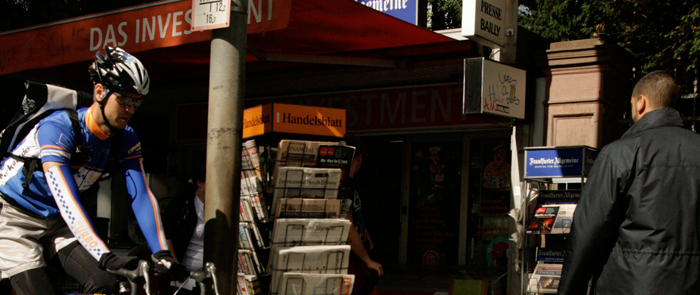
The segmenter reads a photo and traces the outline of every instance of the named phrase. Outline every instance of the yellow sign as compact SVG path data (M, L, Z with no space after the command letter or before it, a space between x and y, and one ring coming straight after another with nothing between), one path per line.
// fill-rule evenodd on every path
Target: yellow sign
M340 137L344 137L346 129L346 110L330 108L272 103L251 108L244 110L243 127L243 138L255 136L270 132L275 132L327 136Z
M244 110L243 119L243 129L242 138L247 138L259 135L266 133L271 132L272 128L271 113L271 105L269 104L268 104L250 108Z

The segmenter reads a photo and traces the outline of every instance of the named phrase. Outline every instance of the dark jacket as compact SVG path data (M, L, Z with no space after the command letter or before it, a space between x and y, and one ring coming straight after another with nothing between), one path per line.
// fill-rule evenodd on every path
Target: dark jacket
M604 147L599 154L591 171L574 215L574 220L567 246L562 276L559 287L559 294L585 294L589 280L593 276L595 294L700 294L700 135L683 128L679 113L670 107L647 113L625 133L622 138Z
M169 203L163 218L163 222L166 238L172 241L176 258L181 262L189 245L190 241L198 220L194 203L195 194L193 190L185 190L187 193L182 194Z

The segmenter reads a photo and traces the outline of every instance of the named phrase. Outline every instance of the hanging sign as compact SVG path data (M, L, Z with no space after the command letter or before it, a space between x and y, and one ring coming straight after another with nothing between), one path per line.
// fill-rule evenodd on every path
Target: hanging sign
M275 132L314 135L340 137L344 137L346 129L346 110L342 109L308 106L272 103L249 108L244 110L243 123L243 131L242 138L247 138L271 132Z
M464 64L464 89L463 114L490 114L505 117L519 119L525 119L526 71L499 63L494 61L487 60L483 57L465 59Z
M489 45L497 45L503 47L505 44L506 34L505 21L507 5L505 0L464 0L462 10L462 35L470 39L475 39L475 41Z
M595 157L595 153L592 148L583 146L569 146L565 147L525 148L525 174L524 178L528 179L537 178L570 177L585 177L593 164Z

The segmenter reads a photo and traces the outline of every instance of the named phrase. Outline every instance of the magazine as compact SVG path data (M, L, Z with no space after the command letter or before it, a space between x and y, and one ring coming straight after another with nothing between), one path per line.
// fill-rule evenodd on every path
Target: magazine
M279 289L278 295L315 295L319 294L330 295L351 295L355 277L354 275L332 274L312 274L290 273L283 273L282 280Z
M528 284L528 292L535 293L556 294L561 276L562 264L538 263L530 277Z
M351 224L349 220L343 219L299 219L284 218L275 220L273 231L273 238L272 242L273 246L281 246L286 247L304 245L340 245L346 243Z
M277 218L342 218L345 217L340 215L342 200L336 199L294 199L284 198L279 200L276 207L275 216Z
M333 246L307 246L285 247L276 248L271 253L270 261L271 263L269 270L272 279L270 287L272 294L277 294L284 272L303 273L330 274L347 274L347 270L349 261L350 245L335 245Z
M285 198L307 198L330 199L337 199L341 175L341 170L336 168L313 168L291 167L280 167L275 183L273 197L273 206L272 211L276 213L276 206L280 199Z
M572 221L573 223L573 215L577 204L551 204L549 205L544 205L536 209L536 210L527 227L526 232L532 234L565 234L570 232Z

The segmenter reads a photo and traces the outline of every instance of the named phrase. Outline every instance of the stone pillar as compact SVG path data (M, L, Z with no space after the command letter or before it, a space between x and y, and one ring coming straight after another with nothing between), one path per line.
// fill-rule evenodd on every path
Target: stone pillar
M581 40L552 43L547 51L547 60L541 64L547 80L545 107L546 128L545 141L547 146L561 146L584 145L600 149L606 144L619 138L629 126L631 119L627 123L623 118L626 112L629 118L629 103L633 85L632 74L636 59L629 53L615 44L607 44L599 39L585 39Z

